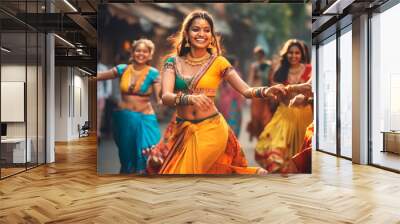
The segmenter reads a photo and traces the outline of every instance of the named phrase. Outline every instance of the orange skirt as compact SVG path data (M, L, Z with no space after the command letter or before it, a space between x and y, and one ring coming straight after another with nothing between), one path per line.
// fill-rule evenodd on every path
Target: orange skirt
M216 115L201 121L190 121L182 120L177 122L172 135L167 145L170 150L160 170L159 174L229 174L233 173L244 174L256 174L258 167L248 167L246 160L239 143L232 130L230 129L222 115L216 113Z

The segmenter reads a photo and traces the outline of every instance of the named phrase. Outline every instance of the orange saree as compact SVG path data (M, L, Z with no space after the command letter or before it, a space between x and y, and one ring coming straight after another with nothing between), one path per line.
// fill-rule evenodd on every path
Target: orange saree
M207 118L199 120L186 120L178 117L174 128L172 136L167 144L169 152L160 170L159 174L228 174L232 173L245 174L255 174L258 168L254 167L249 167L236 137L221 114L217 113ZM188 85L188 89L181 91L193 94L199 93L203 93L209 96L215 96L216 91L223 77L231 67L228 61L224 58L220 56L212 56L204 68L200 70L201 72L194 76L193 82Z

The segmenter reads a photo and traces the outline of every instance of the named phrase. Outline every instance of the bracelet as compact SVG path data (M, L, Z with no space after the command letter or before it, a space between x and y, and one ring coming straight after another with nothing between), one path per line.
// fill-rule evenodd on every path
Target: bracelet
M174 69L174 64L172 62L168 62L164 64L163 69L163 70L170 69Z
M268 93L265 93L264 95L264 93L267 88L268 91L268 88L266 87L262 87L261 90L262 88L261 93L262 98L266 98Z
M182 92L178 92L175 97L175 106L180 105L181 101Z
M288 85L284 88L286 88L287 92L292 92L294 88L292 85Z
M176 95L175 100L175 106L180 105L191 105L192 103L190 96L192 95L186 94L182 94L182 92L180 92Z
M252 88L251 91L251 96L252 98L256 98L255 92L256 90L256 88Z
M266 97L263 92L264 92L265 87L258 87L256 88L251 88L250 94L252 98L264 98Z
M250 96L251 98L255 98L255 96L254 92L255 88L251 88L250 91Z
M189 99L190 95L189 94L185 94L182 96L183 100L181 103L183 104L181 105L190 105L190 99L189 101L190 97Z
M188 98L187 94L183 94L181 97L181 105L188 105Z

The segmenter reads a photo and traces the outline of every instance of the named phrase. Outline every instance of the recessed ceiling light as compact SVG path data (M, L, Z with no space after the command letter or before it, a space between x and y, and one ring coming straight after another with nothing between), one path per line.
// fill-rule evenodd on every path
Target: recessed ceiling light
M56 34L53 35L63 42L69 46L73 48L75 48L75 45L74 45L65 39L60 36Z
M3 51L7 53L10 53L12 51L4 47L1 47L1 51Z
M343 14L343 10L357 0L336 0L326 9L321 13L324 15L338 15Z
M67 4L74 12L78 12L78 10L69 2L67 1L69 0L63 0L65 4Z
M88 75L92 75L93 74L85 70L80 68L79 66L78 69L79 70L84 73Z

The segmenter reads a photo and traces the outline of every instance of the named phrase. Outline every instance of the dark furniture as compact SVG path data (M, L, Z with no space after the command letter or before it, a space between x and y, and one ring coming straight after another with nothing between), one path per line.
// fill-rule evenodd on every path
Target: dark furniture
M382 152L390 152L398 154L400 154L400 131L384 131L380 132L383 134L383 148Z
M85 121L85 122L81 127L78 123L78 128L79 138L83 137L87 137L89 135L90 125L89 121Z

